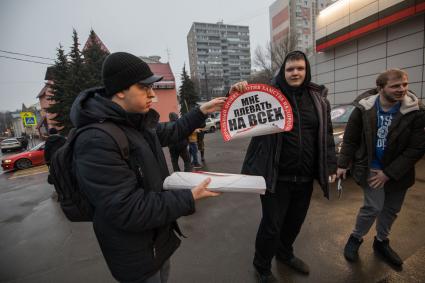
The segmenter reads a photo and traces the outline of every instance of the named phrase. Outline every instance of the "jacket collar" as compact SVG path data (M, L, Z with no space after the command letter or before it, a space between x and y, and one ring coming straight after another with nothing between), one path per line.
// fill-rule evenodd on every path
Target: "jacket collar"
M365 110L370 110L375 104L377 98L378 100L379 94L378 92L375 88L364 93L357 98L354 102L354 106L359 106ZM400 111L400 113L404 115L410 112L415 111L420 109L419 106L419 101L415 94L412 91L408 90L407 94L406 94L401 102Z

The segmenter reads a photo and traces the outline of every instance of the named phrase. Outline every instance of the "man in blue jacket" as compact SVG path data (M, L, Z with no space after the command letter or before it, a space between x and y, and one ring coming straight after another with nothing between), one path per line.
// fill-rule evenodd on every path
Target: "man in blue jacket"
M209 178L191 190L163 191L163 181L169 174L162 147L179 142L204 123L207 114L219 110L224 102L224 98L217 98L190 112L175 122L159 123L158 113L151 108L155 95L153 84L163 78L153 74L147 64L136 56L123 52L118 52L109 55L104 61L102 69L102 79L105 87L86 90L77 97L71 109L71 119L75 127L79 128L92 123L107 121L114 123L124 131L129 141L129 160L124 160L120 153L119 147L107 133L97 129L86 130L78 136L74 149L74 168L79 187L87 196L94 208L93 227L106 262L113 276L120 282L167 282L169 268L169 259L180 244L180 240L175 233L179 231L176 219L195 212L195 200L218 195L207 190Z

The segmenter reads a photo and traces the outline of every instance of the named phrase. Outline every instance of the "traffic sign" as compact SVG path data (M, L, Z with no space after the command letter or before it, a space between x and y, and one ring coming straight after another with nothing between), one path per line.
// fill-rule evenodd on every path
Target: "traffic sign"
M21 112L20 115L22 120L24 124L24 126L36 126L37 124L36 116L31 112Z

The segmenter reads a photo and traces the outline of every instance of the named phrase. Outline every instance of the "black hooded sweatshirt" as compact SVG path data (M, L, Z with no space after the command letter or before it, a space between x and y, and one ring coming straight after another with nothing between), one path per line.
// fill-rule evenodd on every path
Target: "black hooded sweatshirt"
M108 134L98 129L87 130L79 135L74 147L73 167L80 189L84 191L95 210L93 221L93 227L103 254L110 270L117 281L141 282L154 274L179 246L180 241L175 234L176 219L182 216L192 214L195 208L191 190L163 191L163 181L169 174L162 148L185 138L205 121L206 116L198 109L193 110L175 122L158 123L158 113L152 109L147 114L129 113L109 99L103 97L105 90L101 88L87 90L78 96L71 109L71 120L75 127L79 128L91 123L102 121L111 121L124 130L129 141L129 163L122 158L118 145Z
M317 153L318 155L317 140L319 124L317 112L310 94L307 87L311 81L311 74L310 65L308 59L304 56L306 64L306 74L304 82L298 87L291 87L287 82L285 78L285 65L289 54L288 54L278 74L275 79L275 83L289 100L293 110L294 120L293 129L289 132L282 133L283 137L283 145L279 162L279 176L282 180L292 176L300 177L304 180L312 180L317 174Z
M253 137L248 147L241 172L250 175L259 175L265 178L267 189L270 193L276 192L278 179L284 180L282 176L296 177L304 177L308 180L314 178L319 182L325 197L329 198L329 191L328 176L336 172L336 160L332 126L330 115L330 107L329 102L326 98L327 94L327 89L310 81L310 67L304 55L307 66L306 78L302 86L296 89L290 89L284 79L284 68L270 83L275 87L280 88L292 105L294 112L294 129L288 133L279 133ZM298 180L290 179L294 181L302 181Z

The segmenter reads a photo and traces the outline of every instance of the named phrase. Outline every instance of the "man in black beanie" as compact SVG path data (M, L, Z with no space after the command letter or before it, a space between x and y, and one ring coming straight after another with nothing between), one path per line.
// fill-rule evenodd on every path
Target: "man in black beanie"
M224 102L225 98L216 98L193 110L174 122L158 123L159 114L151 108L152 99L156 96L152 85L163 77L154 75L147 64L136 56L123 52L118 52L109 55L104 61L102 69L103 88L93 88L82 92L76 99L71 110L71 120L75 127L80 128L92 123L111 122L123 130L129 142L129 157L126 161L121 154L120 148L111 136L99 129L89 129L79 134L74 147L73 167L79 187L87 196L94 209L93 226L101 249L112 275L120 282L166 282L169 274L169 258L179 246L180 240L175 233L181 234L176 221L179 217L195 213L195 200L218 195L206 189L211 179L207 179L191 190L164 191L162 186L164 180L169 174L162 147L185 139L192 132L203 124L207 114L220 110Z
M313 189L313 179L317 180L323 192L325 197L329 198L328 178L333 183L336 176L336 160L332 125L330 115L330 106L327 98L327 88L311 82L310 66L306 55L299 51L294 51L287 54L279 72L273 80L271 84L282 91L290 103L294 114L294 125L292 131L253 137L247 150L242 170L242 174L259 175L265 177L267 188L266 194L261 196L262 216L255 243L255 254L253 262L259 282L273 282L277 280L271 272L271 264L273 256L280 262L303 274L309 274L309 267L303 260L294 255L293 244L300 230L306 216L309 206ZM248 82L241 82L232 86L231 91L243 91Z

